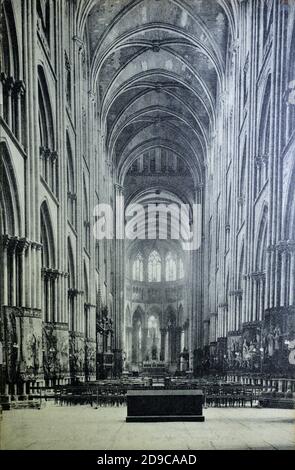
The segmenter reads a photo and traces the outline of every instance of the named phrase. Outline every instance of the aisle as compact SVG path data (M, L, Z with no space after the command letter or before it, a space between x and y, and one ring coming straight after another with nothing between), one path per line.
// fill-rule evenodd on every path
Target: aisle
M241 408L233 409L211 408L204 410L206 419L205 423L125 423L126 407L110 407L95 409L85 406L61 407L50 405L41 410L22 410L3 412L1 449L88 449L140 449L145 450L156 449L225 449L229 448L234 449L295 449L295 435L294 431L295 415L294 410L259 409Z

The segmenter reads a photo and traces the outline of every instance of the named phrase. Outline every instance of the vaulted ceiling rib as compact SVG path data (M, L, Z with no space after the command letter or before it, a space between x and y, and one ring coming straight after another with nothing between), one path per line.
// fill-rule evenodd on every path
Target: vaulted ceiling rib
M134 160L144 151L153 148L169 148L187 162L196 184L202 182L211 133L215 125L215 112L218 95L223 83L228 36L234 27L232 8L226 0L103 0L86 2L84 13L81 12L81 23L87 18L87 26L91 58L91 85L97 92L97 102L100 113L107 158L113 161L119 179L124 178L128 169Z

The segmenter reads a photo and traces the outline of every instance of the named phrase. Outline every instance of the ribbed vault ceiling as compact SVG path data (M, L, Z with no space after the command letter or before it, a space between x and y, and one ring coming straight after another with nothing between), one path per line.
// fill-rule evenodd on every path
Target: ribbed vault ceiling
M215 112L219 91L222 87L229 30L227 15L223 3L216 0L102 0L86 2L85 11L91 63L91 87L97 91L97 98L105 147L109 159L113 161L119 178L122 182L132 162L142 153L156 147L166 148L186 161L195 184L202 182L211 132L214 128L216 116Z

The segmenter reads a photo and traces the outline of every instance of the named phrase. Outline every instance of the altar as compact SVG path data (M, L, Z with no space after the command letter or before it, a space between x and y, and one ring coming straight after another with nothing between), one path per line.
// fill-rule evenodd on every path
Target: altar
M129 390L127 393L127 413L126 422L145 422L168 421L204 421L204 417L202 412L203 406L203 392L200 390L156 390Z
M166 366L165 362L161 361L144 361L142 364L142 372L144 375L155 376L164 376L166 373Z

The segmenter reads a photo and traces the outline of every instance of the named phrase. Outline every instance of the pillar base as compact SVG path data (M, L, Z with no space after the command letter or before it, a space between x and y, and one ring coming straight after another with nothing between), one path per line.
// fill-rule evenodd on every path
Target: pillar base
M0 395L0 400L1 404L6 403L10 403L11 401L11 396L7 394L3 394L5 395Z
M115 349L117 350L113 350L114 358L114 376L116 377L120 377L122 373L123 369L123 363L122 350L120 349Z

